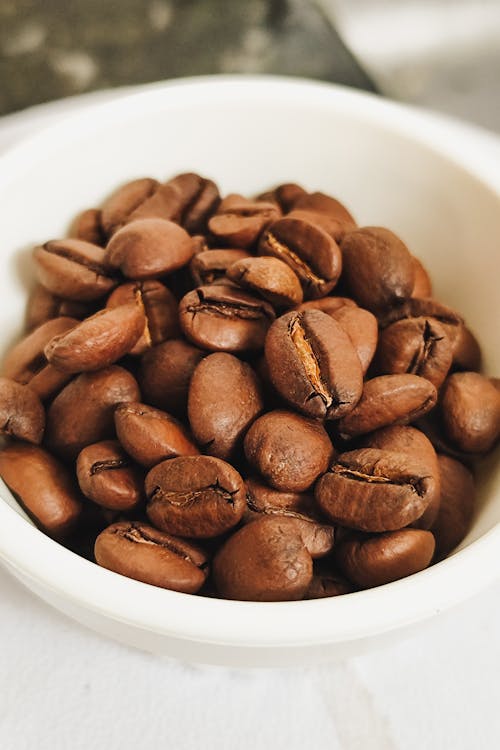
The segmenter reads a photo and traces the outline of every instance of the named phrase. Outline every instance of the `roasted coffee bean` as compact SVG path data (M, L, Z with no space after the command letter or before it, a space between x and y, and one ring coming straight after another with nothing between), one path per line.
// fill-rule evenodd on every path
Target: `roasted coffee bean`
M159 281L151 280L152 281L132 282L121 285L114 290L108 299L106 306L112 308L139 301L143 308L146 322L143 334L131 350L129 354L138 355L143 353L153 346L159 344L167 339L174 338L180 334L178 318L178 303L171 291Z
M42 400L48 399L60 390L70 380L70 374L59 371L48 362L44 352L45 347L55 336L60 335L74 328L79 321L71 318L61 317L48 321L30 333L13 347L7 355L3 364L3 375L23 384L29 384Z
M52 338L46 346L44 352L49 363L61 372L74 373L100 370L111 365L132 350L145 329L145 317L143 305L139 297L137 301L110 309L104 309L79 323L73 328Z
M142 356L139 378L142 393L146 402L158 408L178 416L186 414L189 386L193 372L206 353L181 339L172 339L152 348Z
M251 201L238 194L231 194L222 200L215 215L208 220L208 229L218 243L231 247L248 249L255 245L261 234L269 225L280 217L281 213L277 205L271 202Z
M191 379L188 402L188 418L194 437L205 453L227 460L237 457L241 450L244 436L252 423L261 413L264 407L260 383L250 365L227 353L220 352L209 355L198 364Z
M136 209L154 193L159 185L157 180L150 178L140 178L126 183L119 188L103 203L101 213L101 224L107 236L110 237L113 233L127 222L132 212Z
M408 525L420 518L426 509L434 488L435 478L428 474L428 467L418 459L407 454L369 448L365 448L341 454L326 473L318 481L315 488L315 497L321 509L329 519L343 526L369 532L380 532L396 530Z
M336 550L336 560L345 576L360 588L370 588L386 584L421 571L429 565L433 557L435 546L434 536L431 532L417 529L401 529L366 538L344 540Z
M196 345L209 350L235 352L262 348L267 331L275 316L273 309L268 303L239 290L227 286L204 286L190 292L184 296L179 305L179 313L181 328L188 339Z
M167 532L193 538L208 538L217 536L236 526L241 519L246 508L245 485L239 473L229 464L217 458L209 456L191 456L170 459L159 464L148 473L145 484L148 501L147 513L152 523L157 527Z
M45 426L45 411L38 396L29 386L21 384L8 378L0 377L0 434L9 436L35 444L39 444L42 440Z
M214 576L218 591L224 598L251 601L272 601L295 600L303 598L312 580L312 560L304 545L296 525L291 519L267 517L245 526L230 537L216 555L213 564Z
M304 599L313 599L326 598L351 593L353 589L352 585L338 574L324 572L326 573L314 573L312 580L304 596Z
M295 183L284 183L256 197L258 201L271 202L275 202L280 208L283 213L288 213L292 208L294 204L298 199L300 197L307 194L305 190L299 185Z
M361 443L361 447L382 449L406 454L419 460L426 468L428 475L433 476L434 482L433 487L428 490L429 503L422 516L413 523L414 528L429 529L435 521L439 508L441 492L439 467L436 453L432 444L425 434L414 427L408 426L393 425L378 430L364 437Z
M137 462L146 467L150 468L164 460L173 457L198 455L199 451L183 426L178 421L168 414L145 404L134 402L127 402L117 406L114 415L116 431L119 441L124 448Z
M192 240L183 228L172 222L164 219L151 218L136 220L127 224L113 235L106 249L106 261L112 268L120 270L125 277L135 280L153 279L166 275L188 264L193 254Z
M300 312L308 310L319 310L331 316L344 306L356 308L358 307L356 303L349 298L343 297L328 296L321 298L307 301L302 303L296 307L296 311Z
M271 380L277 391L293 406L306 415L329 419L338 419L353 409L362 394L363 376L360 360L349 338L340 325L329 316L319 310L307 310L303 312L292 311L278 318L269 329L265 345L265 353Z
M114 438L115 432L113 415L117 404L129 401L137 401L141 398L138 387L133 375L116 365L94 373L83 373L70 382L53 401L47 413L46 445L57 454L68 460L74 460L84 447L103 440Z
M323 214L344 223L346 228L356 228L356 223L353 217L346 207L339 201L331 196L321 192L313 192L298 196L293 205L293 209L297 209L311 211L315 213Z
M324 296L333 289L339 278L342 268L342 258L339 247L334 239L316 225L304 220L285 217L272 224L263 234L259 243L258 254L264 256L273 256L285 262L297 275L301 284L306 299L315 298Z
M485 453L492 449L500 436L500 394L488 378L475 372L454 373L448 377L443 386L440 396L440 407L442 420L446 435L459 450L472 453Z
M79 486L85 496L99 505L111 510L129 511L135 507L144 495L143 490L144 478L141 471L135 466L117 441L103 441L84 448L78 456L76 469Z
M451 343L454 351L459 338L463 324L462 318L452 309L433 299L427 298L411 298L387 311L379 316L379 323L382 328L385 328L391 324L404 319L420 318L435 319L445 331Z
M26 444L13 443L0 450L0 476L38 526L51 537L60 538L68 534L75 525L81 512L81 499L74 480L67 469L47 452L40 447Z
M418 298L426 298L431 297L433 292L431 279L426 269L420 260L416 257L412 255L412 263L414 268L415 278L413 290L411 296Z
M239 249L208 249L194 255L190 263L190 270L195 286L209 285L221 279L225 279L227 269L238 261L250 257L247 251Z
M334 449L324 427L317 421L283 410L276 410L265 414L257 419L250 428L244 440L245 453L248 461L274 488L285 491L300 492L308 490L322 473L326 471L333 457Z
M430 381L438 389L445 379L451 366L453 358L452 345L444 329L435 319L420 317L400 320L392 324L381 332L377 350L376 363L377 371L383 374L395 374L408 373L421 376Z
M474 512L476 497L476 490L473 474L464 465L450 457L438 454L441 486L441 501L438 515L431 529L436 539L436 560L443 559L463 540L470 528Z
M473 371L477 371L481 370L482 354L479 343L471 330L464 325L459 327L458 334L453 346L453 368L457 370Z
M378 337L378 327L377 320L374 315L367 310L356 306L344 305L329 313L332 318L340 325L349 338L360 360L363 374L366 374L374 356L377 347Z
M99 535L95 544L95 558L99 565L122 575L159 587L176 591L193 594L197 592L205 582L208 570L207 557L201 549L192 544L160 531L144 523L123 521L110 526Z
M294 209L286 214L286 218L306 221L318 227L331 237L336 243L340 242L345 233L354 227L354 225L348 224L327 214L303 209Z
M98 246L104 246L106 243L106 237L101 222L101 209L91 208L82 212L76 216L71 225L68 234L69 237L82 240Z
M380 428L394 424L409 424L428 412L435 406L437 399L437 390L430 381L416 375L404 374L400 375L385 375L374 378L365 382L362 395L360 400L353 410L338 422L339 435L347 439L370 432Z
M287 264L273 257L263 257L249 258L238 261L228 268L226 277L243 288L252 292L256 292L278 309L289 308L302 302L303 295L301 286L296 275Z
M69 317L75 319L82 319L89 316L92 312L90 305L73 300L65 300L54 295L38 283L33 289L29 297L26 310L25 325L27 332L32 331L48 321L60 317Z
M53 294L59 297L80 302L89 302L100 299L110 292L118 282L112 277L111 272L106 260L106 252L103 248L81 240L68 238L70 239L53 240L35 248L34 257L38 282Z
M405 244L390 230L377 227L366 227L347 233L341 243L343 261L343 275L356 302L361 306L376 313L399 304L411 296L414 286L415 272L411 256Z
M313 495L308 493L280 491L265 484L260 478L255 477L250 477L245 480L246 487L248 512L253 513L265 512L269 508L294 511L306 515L313 515L317 510Z

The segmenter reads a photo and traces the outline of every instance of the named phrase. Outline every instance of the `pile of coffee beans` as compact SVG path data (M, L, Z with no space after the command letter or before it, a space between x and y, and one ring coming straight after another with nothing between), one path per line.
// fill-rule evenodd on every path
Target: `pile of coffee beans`
M480 345L459 314L434 298L428 273L399 237L384 227L359 227L346 207L328 195L287 183L251 199L235 193L222 197L213 181L188 172L162 183L147 177L124 184L99 207L86 210L74 220L68 238L49 241L33 250L37 282L28 302L25 337L6 356L0 381L0 426L5 438L0 454L0 475L40 529L78 553L117 573L163 588L224 598L263 601L328 597L384 584L412 574L445 557L466 536L474 511L473 459L492 450L500 434L500 382L481 374Z

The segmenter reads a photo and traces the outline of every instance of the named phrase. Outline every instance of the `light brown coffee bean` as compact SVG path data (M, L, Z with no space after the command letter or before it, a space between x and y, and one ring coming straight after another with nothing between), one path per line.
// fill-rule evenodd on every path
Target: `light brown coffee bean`
M29 333L48 321L60 317L69 317L75 319L82 319L92 314L93 310L89 304L79 302L75 300L65 300L54 295L38 283L33 289L29 296L26 310L25 323L26 331Z
M76 467L79 486L85 496L102 507L112 510L128 511L136 506L144 495L143 486L144 478L142 472L135 466L117 441L103 441L86 447L79 454Z
M413 290L411 296L417 298L425 298L432 297L433 292L431 279L428 272L420 260L416 257L412 255L412 263L414 268L415 280Z
M367 310L356 306L344 305L335 310L331 311L329 314L341 327L349 338L358 356L361 363L363 375L366 373L371 363L376 351L378 340L378 325L377 320L374 315Z
M41 529L51 537L61 538L68 534L76 524L81 511L81 499L73 478L67 469L45 450L37 446L17 443L13 443L0 450L0 476L30 516Z
M0 377L0 434L9 436L35 444L41 443L45 426L45 411L38 396L29 386L20 384L8 378Z
M312 580L312 560L304 545L295 523L290 519L266 517L245 526L230 537L216 555L213 565L214 576L218 591L224 598L251 601L273 601L298 600L303 598Z
M443 386L440 396L440 406L441 416L446 435L459 450L472 453L485 453L492 449L500 435L500 395L489 379L475 372L454 373L448 377Z
M454 459L444 455L438 454L441 486L441 501L438 515L431 529L436 539L436 560L443 559L462 541L470 529L476 502L476 491L473 473L462 464Z
M357 308L357 304L350 298L344 297L328 296L317 299L309 300L300 304L296 307L296 311L300 312L308 310L319 310L331 316L340 309L345 306Z
M264 483L262 479L256 476L249 477L245 480L246 488L248 512L253 513L265 512L269 508L294 511L306 515L312 515L317 509L313 495L308 493L280 491Z
M256 292L278 309L289 308L302 302L303 295L301 286L296 275L287 264L274 257L262 257L254 258L250 257L236 262L227 269L227 278L236 283L241 287L252 292Z
M194 255L190 263L190 270L195 286L209 285L215 282L226 278L226 270L235 263L240 260L251 257L247 251L239 249L206 249Z
M177 416L186 414L189 387L192 375L198 363L205 357L207 353L181 339L173 339L164 342L146 352L142 358L139 376L140 387L146 402L160 409Z
M417 529L402 529L367 538L344 540L336 550L336 560L343 573L357 586L366 589L390 583L418 572L428 567L433 557L435 546L434 536L431 532Z
M147 200L156 190L159 185L158 181L152 178L139 178L126 183L120 187L108 197L102 206L101 221L102 227L109 238L113 233L127 222L131 213Z
M257 196L257 201L272 202L277 204L283 213L288 213L300 196L307 194L305 190L299 185L295 183L282 183L276 187Z
M351 228L356 228L356 223L353 217L344 204L331 196L318 191L311 193L303 194L298 196L293 205L293 209L297 209L310 211L328 216L334 219L341 221Z
M458 334L453 346L453 368L458 370L473 371L481 371L482 355L481 348L478 341L472 331L464 325L459 327Z
M255 245L264 229L280 217L281 212L276 204L249 200L238 194L230 194L222 200L215 215L208 220L208 229L218 243L231 247L247 249Z
M123 521L110 526L98 536L95 545L95 558L99 565L120 574L155 586L180 592L194 594L201 588L206 579L208 568L208 562L205 554L199 547L158 530L146 524L134 521Z
M85 210L76 216L71 225L68 234L69 237L82 240L89 243L103 247L106 243L106 237L101 222L101 209L91 208Z
M354 228L353 224L347 224L343 221L327 214L305 209L294 209L286 214L287 218L307 221L307 222L315 225L328 234L335 242L339 243L346 232Z

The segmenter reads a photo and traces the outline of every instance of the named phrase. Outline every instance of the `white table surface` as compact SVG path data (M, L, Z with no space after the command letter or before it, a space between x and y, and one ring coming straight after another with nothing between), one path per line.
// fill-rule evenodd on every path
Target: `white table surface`
M74 623L34 597L0 567L0 749L5 750L141 750L212 750L268 750L495 750L500 747L500 590L499 584L433 621L417 635L377 652L319 668L252 671L193 666L159 658L116 644ZM480 159L484 173L500 182L500 140L479 131L422 115L424 126L450 128L450 139L466 151L468 160ZM42 106L0 120L0 150L67 111L90 100L122 95L119 90Z

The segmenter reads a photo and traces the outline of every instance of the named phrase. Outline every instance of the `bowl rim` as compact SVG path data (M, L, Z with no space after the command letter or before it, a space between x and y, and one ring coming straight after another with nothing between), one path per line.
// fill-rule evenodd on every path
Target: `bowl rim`
M271 603L228 601L178 593L135 581L102 568L68 550L39 531L2 498L0 505L0 557L17 575L32 582L34 588L41 588L99 615L138 628L178 639L238 647L281 647L321 645L355 640L390 631L427 618L473 595L499 578L498 547L500 540L500 523L465 548L424 571L378 588L327 599ZM500 199L500 187L461 159L460 154L447 140L445 129L422 128L422 116L418 111L373 95L328 83L276 76L202 76L147 85L144 89L110 101L91 104L13 145L0 159L0 189L45 153L44 146L74 142L84 132L98 128L101 116L116 119L131 112L139 103L143 110L154 112L160 107L181 106L197 95L199 101L214 94L235 97L249 95L297 100L297 95L312 105L331 106L383 127L394 134L409 138L449 161ZM9 491L1 481L0 496Z

